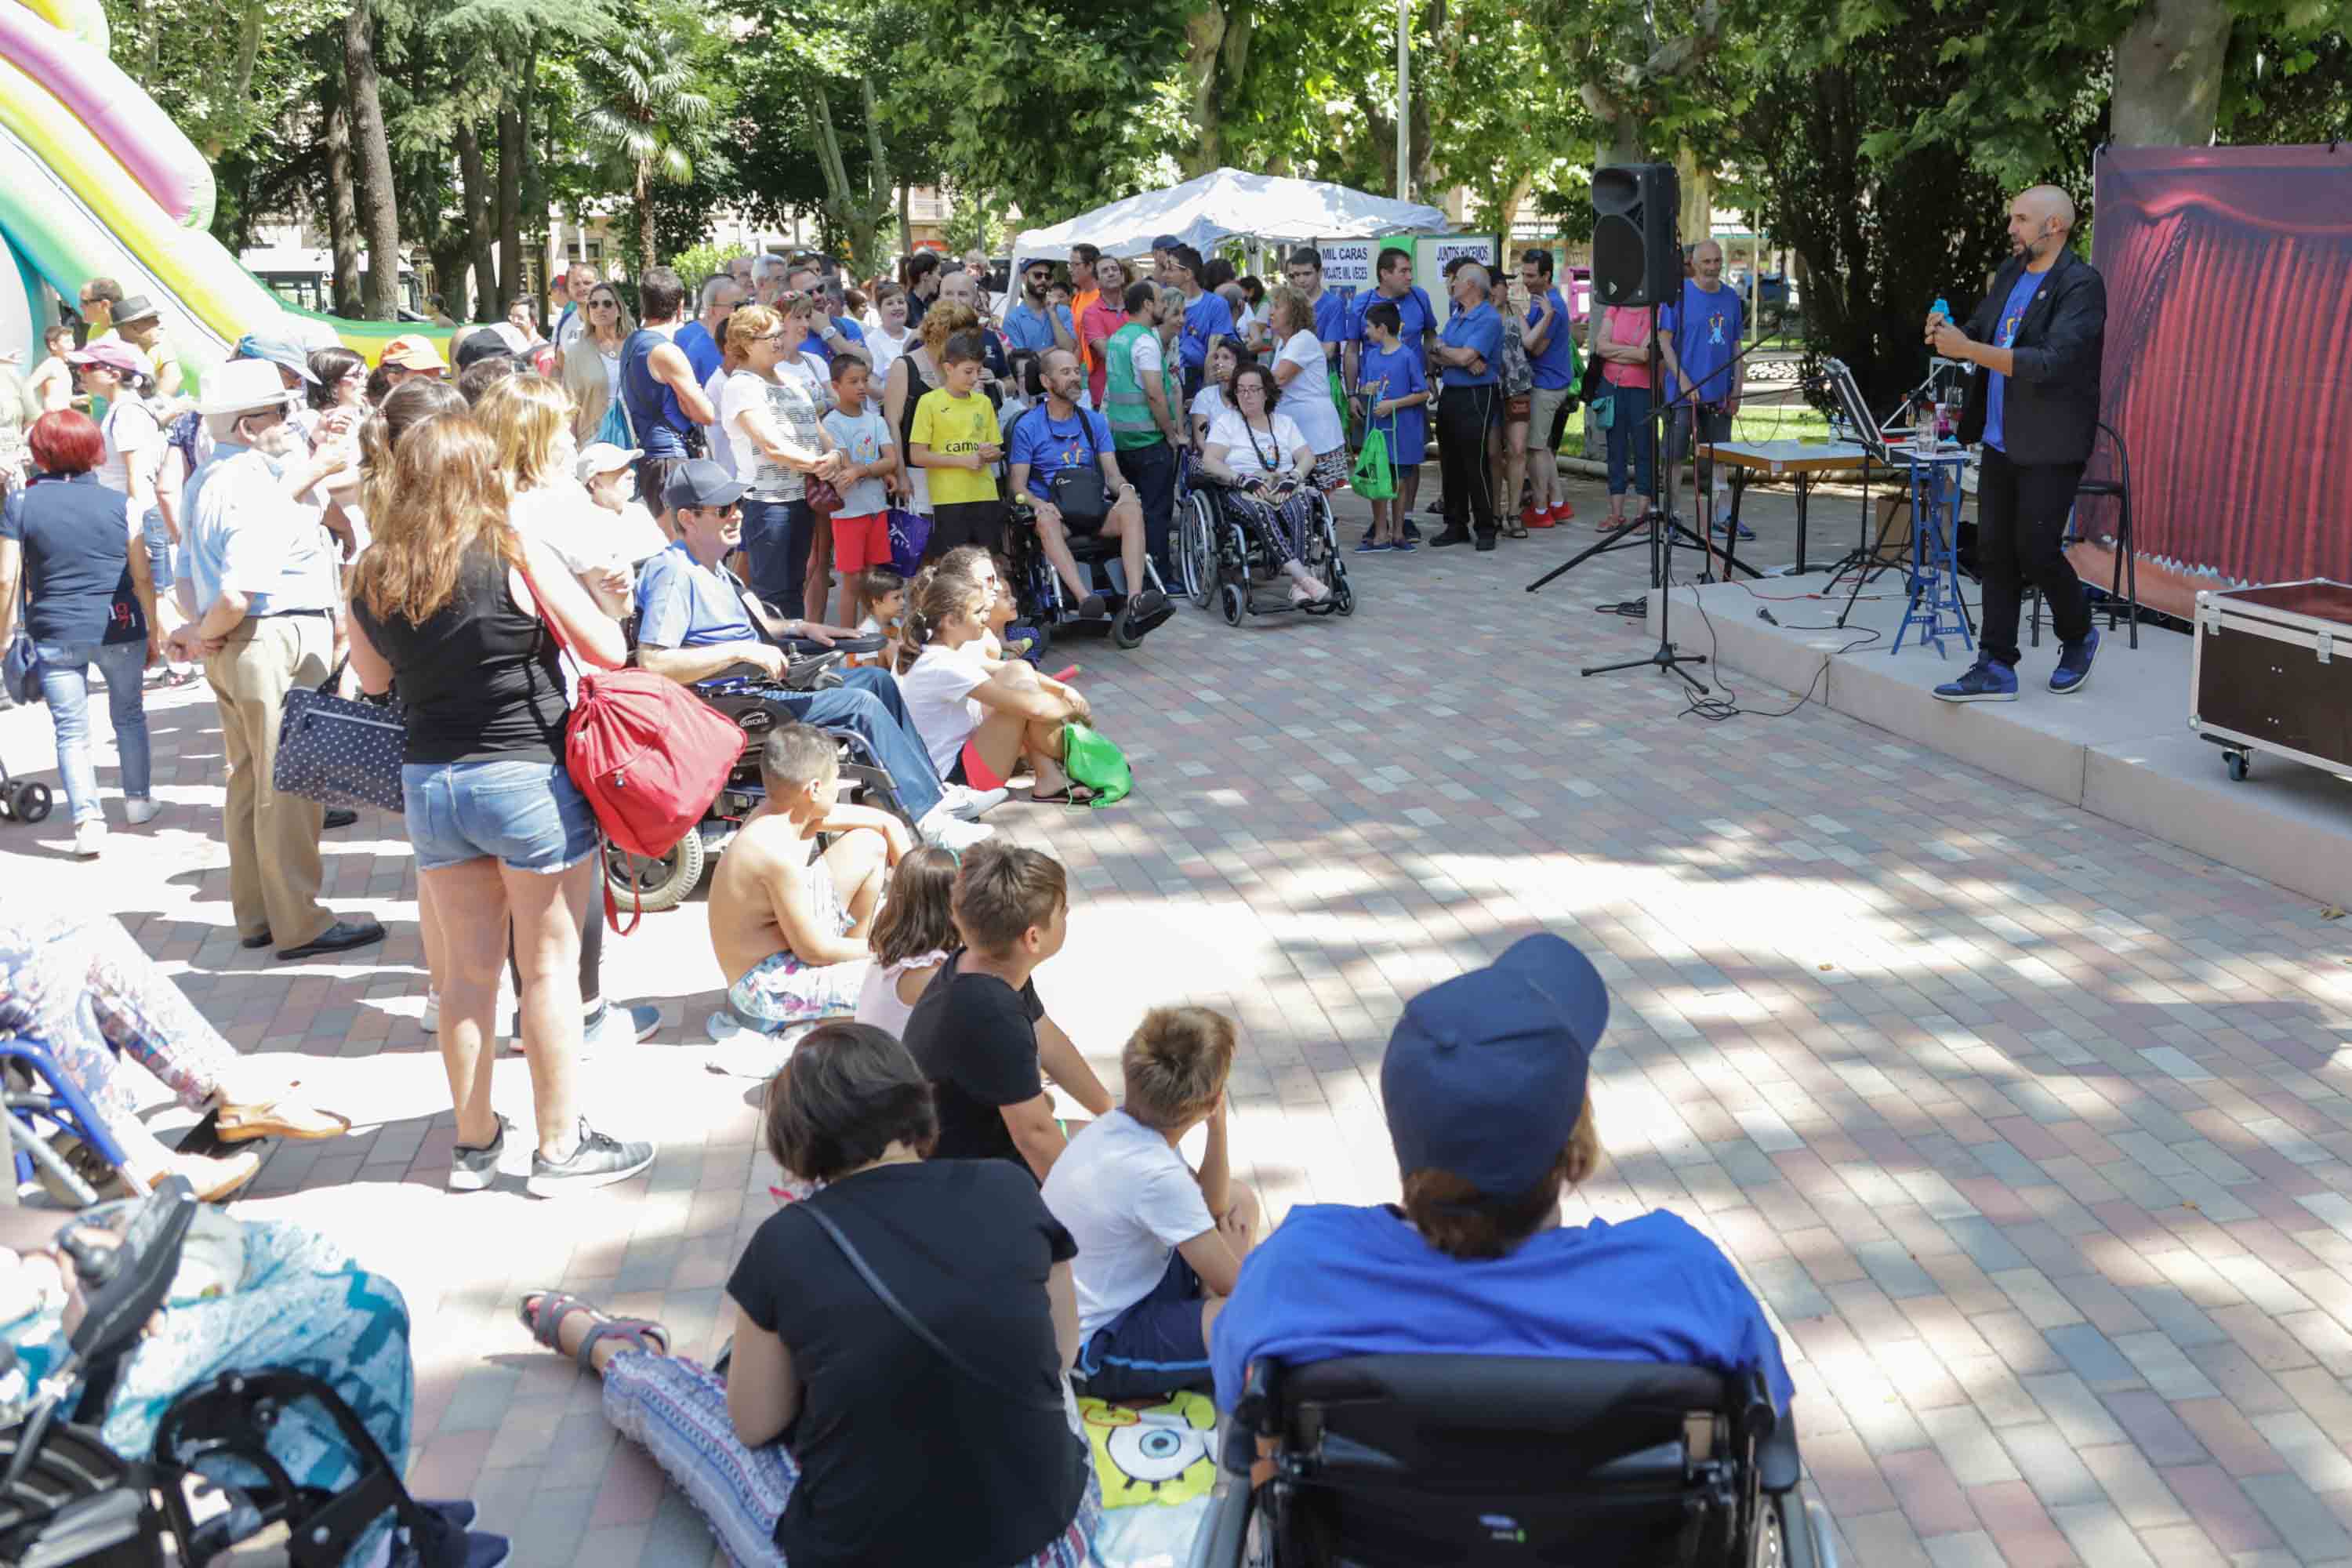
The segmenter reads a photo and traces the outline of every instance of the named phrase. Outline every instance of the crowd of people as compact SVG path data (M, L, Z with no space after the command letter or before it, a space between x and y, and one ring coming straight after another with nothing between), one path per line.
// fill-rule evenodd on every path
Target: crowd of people
M768 1043L765 1142L787 1180L728 1282L734 1332L722 1365L677 1354L667 1329L544 1289L518 1303L535 1340L602 1375L604 1412L691 1496L737 1563L1082 1563L1102 1504L1073 1401L1210 1388L1229 1412L1250 1359L1409 1350L1691 1360L1790 1389L1764 1316L1714 1245L1672 1215L1562 1227L1559 1196L1600 1162L1586 1074L1608 1016L1601 977L1559 938L1538 937L1409 1004L1382 1067L1402 1208L1303 1207L1270 1234L1233 1132L1234 1021L1197 1005L1154 1007L1121 1047L1116 1095L1038 993L1074 913L1064 868L977 820L1012 797L1083 803L1063 747L1088 700L1034 663L1003 555L1006 526L1032 527L1080 614L1102 611L1059 476L1098 472L1130 607L1165 540L1180 462L1253 510L1305 602L1322 585L1298 568L1299 498L1346 481L1354 430L1391 437L1400 487L1360 547L1412 549L1412 479L1433 422L1445 464L1446 544L1497 538L1496 479L1556 510L1557 470L1525 426L1565 405L1579 363L1548 256L1529 254L1528 320L1476 264L1455 268L1442 325L1394 251L1373 293L1348 308L1297 251L1279 286L1255 289L1172 241L1144 277L1094 253L1019 268L1012 300L988 300L978 275L919 257L905 280L852 291L821 265L763 256L692 288L663 268L636 279L635 301L581 267L546 337L530 318L391 342L378 361L255 335L182 393L165 391L137 306L101 279L83 293L120 332L65 351L64 398L32 419L0 531L0 643L21 612L56 736L77 855L102 854L107 823L91 757L87 670L100 672L119 748L125 824L156 817L142 683L200 669L215 704L226 760L231 911L241 944L294 963L371 947L384 928L320 902L321 806L274 786L284 697L302 686L372 700L403 733L399 774L436 1034L457 1130L447 1189L487 1190L515 1166L489 1089L500 1037L520 1039L533 1096L526 1193L558 1199L645 1173L655 1144L590 1122L577 1103L583 1051L643 1039L659 1015L604 995L600 824L564 760L583 671L632 667L705 693L744 679L756 691L760 801L729 838L706 908L730 1027ZM142 1180L179 1173L216 1201L252 1179L257 1138L333 1139L352 1123L234 1051L116 924L0 924L0 1029L42 1042L90 1097ZM106 1438L134 1452L171 1393L245 1353L308 1358L368 1403L388 1454L407 1444L407 1317L396 1289L307 1232L252 1226L214 1313L172 1306L180 1336L120 1394ZM21 1222L0 1262L14 1343L55 1342L75 1294L72 1272ZM117 1074L127 1058L208 1116L226 1153L172 1152L142 1127ZM364 1560L490 1568L505 1551L453 1502L421 1540L374 1534ZM793 653L867 634L883 647L830 687L787 684ZM891 510L931 519L919 572L892 572ZM309 1430L288 1427L289 1467L327 1489L342 1474ZM889 787L853 800L844 762L877 763ZM1633 334L1610 321L1599 350L1614 369Z

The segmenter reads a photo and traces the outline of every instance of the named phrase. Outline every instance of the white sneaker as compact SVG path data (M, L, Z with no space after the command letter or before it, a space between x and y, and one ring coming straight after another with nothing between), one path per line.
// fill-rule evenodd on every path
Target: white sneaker
M950 783L944 785L941 807L954 816L968 820L973 820L1000 805L1008 797L1009 791L1003 788L976 790L967 785Z
M646 1039L659 1027L662 1012L657 1005L608 1003L603 1017L593 1029L583 1030L583 1047L586 1049L631 1046Z
M160 814L161 803L152 797L125 797L125 817L130 826L142 826L155 818Z
M992 837L993 829L986 825L963 821L952 814L944 801L918 824L918 834L924 842L959 853Z
M80 858L94 858L100 856L106 841L107 826L101 818L92 818L77 825L74 842L74 854Z

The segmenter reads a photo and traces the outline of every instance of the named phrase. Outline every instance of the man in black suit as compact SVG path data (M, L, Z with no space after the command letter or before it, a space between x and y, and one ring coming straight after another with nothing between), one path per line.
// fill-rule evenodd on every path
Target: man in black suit
M1936 353L1973 365L1959 436L1983 444L1979 501L1979 556L1984 596L1978 662L1962 677L1936 689L1935 696L1948 701L2015 700L2018 622L2023 588L2029 582L2042 588L2062 647L2048 689L2063 694L2082 689L2099 645L2084 587L2060 546L2066 519L2095 437L2105 310L2104 279L2067 247L2076 211L2065 192L2043 184L2025 190L2011 202L2007 226L2013 251L1965 330L1931 313L1926 337Z

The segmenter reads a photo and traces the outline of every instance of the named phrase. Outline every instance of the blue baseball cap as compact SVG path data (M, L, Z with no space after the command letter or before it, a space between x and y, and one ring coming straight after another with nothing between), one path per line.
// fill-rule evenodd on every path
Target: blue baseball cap
M1154 237L1150 243L1150 248L1155 251L1164 251L1175 249L1182 243L1179 237L1172 234L1163 234Z
M1515 1195L1535 1187L1558 1163L1585 1103L1590 1059L1606 1026L1610 1006L1605 984L1589 959L1562 937L1546 932L1522 938L1492 965L1456 976L1420 994L1408 1004L1391 1035L1381 1066L1381 1092L1401 1173L1433 1169L1450 1173L1492 1198Z
M267 361L295 374L306 382L316 384L318 378L309 366L307 352L299 344L286 339L260 334L247 334L237 341L232 357Z

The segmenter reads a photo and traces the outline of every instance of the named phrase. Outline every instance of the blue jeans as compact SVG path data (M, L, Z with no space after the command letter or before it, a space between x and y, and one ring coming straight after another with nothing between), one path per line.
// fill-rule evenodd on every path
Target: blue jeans
M942 800L943 789L927 752L908 716L896 678L884 669L867 668L845 671L844 687L824 691L780 693L772 700L799 721L824 728L850 731L864 739L893 779L899 803L910 817L919 823Z
M784 617L797 619L805 616L804 595L806 569L814 537L814 515L803 500L756 500L747 497L740 503L743 523L742 546L746 553L752 593L775 606Z
M557 874L596 852L597 825L590 806L562 764L517 759L455 763L409 763L402 771L405 818L417 868L425 872L493 856L511 869Z
M168 594L174 584L170 532L160 510L151 509L145 515L142 527L142 541L149 556L155 591L160 598Z
M1626 494L1629 460L1634 475L1634 494L1645 497L1654 496L1649 436L1650 388L1618 384L1611 391L1615 407L1606 440L1609 493L1612 496Z
M73 824L102 818L98 784L89 752L88 667L95 662L104 679L109 707L121 760L121 778L126 798L145 800L151 794L151 749L142 689L148 645L144 639L113 644L37 641L43 694L55 726L59 770Z

